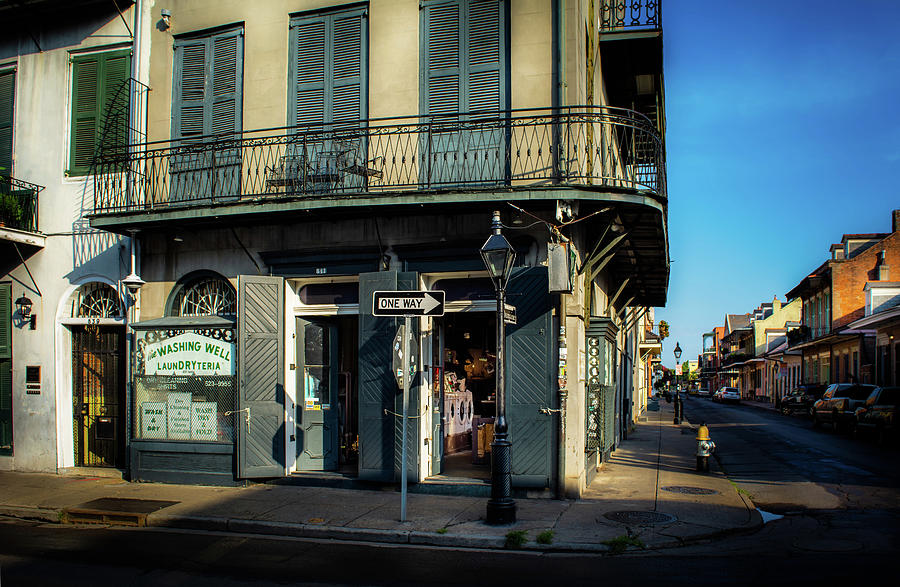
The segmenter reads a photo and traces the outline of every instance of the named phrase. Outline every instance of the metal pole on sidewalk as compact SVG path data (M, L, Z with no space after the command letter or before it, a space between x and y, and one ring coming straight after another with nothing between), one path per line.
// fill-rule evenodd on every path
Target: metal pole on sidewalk
M401 514L400 521L405 523L407 516L407 504L408 468L407 451L408 435L407 428L410 381L411 377L409 368L410 338L411 323L410 316L406 315L404 319L404 328L402 340L402 347L403 351L402 362L403 375L402 418L401 424L402 428L401 441Z

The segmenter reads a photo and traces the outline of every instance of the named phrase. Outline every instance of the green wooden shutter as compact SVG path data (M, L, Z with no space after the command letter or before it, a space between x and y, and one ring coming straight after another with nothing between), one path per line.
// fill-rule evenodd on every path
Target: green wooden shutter
M292 94L293 114L290 123L298 126L311 125L318 125L325 122L326 84L326 22L323 16L302 18L297 21L291 31L294 37L292 50L295 57L292 62L294 69L292 76L294 88Z
M12 291L11 284L5 283L0 285L0 455L11 455L13 444L12 413L12 355L11 342L12 328L11 322L12 314Z
M213 134L228 134L241 131L242 58L241 31L233 31L214 36L211 40L212 55L211 90L209 98L210 118L208 133Z
M424 67L424 80L422 112L429 115L451 114L460 112L463 108L460 99L462 92L462 63L460 31L462 27L462 0L449 0L444 2L427 3L424 8L424 34L422 54L425 60Z
M12 315L11 304L12 293L11 292L11 284L7 283L0 283L0 359L7 359L11 358L12 331L11 322Z
M11 70L0 73L0 175L12 177L12 158L13 136L14 110L15 82L15 71Z
M295 18L292 23L291 34L291 73L292 86L290 98L291 112L288 123L300 126L325 124L337 121L354 121L367 117L365 84L366 42L365 11L361 8L353 10Z
M467 7L466 37L465 86L463 110L467 112L482 111L495 111L505 109L504 97L505 75L504 37L503 11L498 0L472 0Z
M173 120L174 126L173 137L177 139L188 139L205 134L205 115L208 39L198 39L177 43L175 48L176 74Z
M118 51L73 57L72 121L70 143L69 175L83 175L90 172L96 151L102 138L106 146L125 143L127 123L127 89L121 89L130 72L130 54L126 51ZM124 111L121 104L116 105L116 98L120 103L122 91L126 92ZM104 134L104 125L108 122L112 125ZM116 107L119 114L107 117Z

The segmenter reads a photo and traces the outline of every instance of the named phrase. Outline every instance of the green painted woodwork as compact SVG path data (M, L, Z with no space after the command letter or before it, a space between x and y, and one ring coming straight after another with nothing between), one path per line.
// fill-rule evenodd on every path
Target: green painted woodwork
M15 81L15 70L0 71L0 175L12 177L12 158L14 115Z
M8 283L0 283L0 455L12 455L13 449L12 379L12 342L11 338L12 328L12 286Z
M91 54L73 57L72 113L71 121L69 165L67 173L72 176L90 174L95 155L102 141L106 147L125 144L126 139L127 120L123 117L117 117L113 128L105 129L106 116L118 91L128 91L121 88L130 75L130 50Z

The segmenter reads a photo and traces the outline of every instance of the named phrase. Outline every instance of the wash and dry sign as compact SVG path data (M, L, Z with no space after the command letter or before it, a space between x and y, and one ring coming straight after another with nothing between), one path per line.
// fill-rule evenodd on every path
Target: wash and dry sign
M144 348L144 375L193 375L197 376L226 375L234 375L235 370L234 351L234 343L212 338L193 331L188 331L159 341L147 344Z

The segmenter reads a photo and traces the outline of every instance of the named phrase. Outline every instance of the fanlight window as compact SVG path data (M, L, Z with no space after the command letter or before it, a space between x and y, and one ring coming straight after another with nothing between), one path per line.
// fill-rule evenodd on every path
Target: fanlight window
M193 282L184 286L175 297L172 307L173 316L185 316L235 315L235 292L231 284L224 279L216 277L208 277Z
M96 282L84 285L79 289L78 294L73 301L73 307L72 316L78 318L120 318L123 313L116 290L107 284Z

